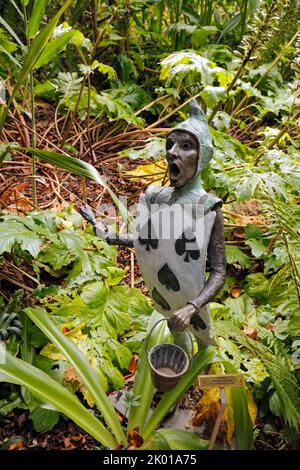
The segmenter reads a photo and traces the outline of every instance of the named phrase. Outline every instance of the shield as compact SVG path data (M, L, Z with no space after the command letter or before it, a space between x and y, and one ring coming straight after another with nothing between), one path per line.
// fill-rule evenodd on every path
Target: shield
M173 312L185 306L187 302L198 297L204 286L207 249L216 215L215 211L209 211L205 213L204 204L163 204L159 205L153 204L148 205L143 194L138 203L136 222L136 235L134 245L140 270L151 297L157 310L167 317L171 316ZM190 328L193 333L207 343L211 343L209 336L209 311L208 306L204 306L197 315L193 317Z

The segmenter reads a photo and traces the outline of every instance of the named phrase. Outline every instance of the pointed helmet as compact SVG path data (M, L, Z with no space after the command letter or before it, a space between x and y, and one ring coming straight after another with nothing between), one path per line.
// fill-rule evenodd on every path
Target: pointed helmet
M179 130L185 131L193 135L197 140L199 144L199 149L198 168L197 173L198 175L207 164L208 164L212 157L213 153L212 139L208 124L206 120L205 115L203 111L194 98L189 105L189 117L184 121L173 128L172 132Z

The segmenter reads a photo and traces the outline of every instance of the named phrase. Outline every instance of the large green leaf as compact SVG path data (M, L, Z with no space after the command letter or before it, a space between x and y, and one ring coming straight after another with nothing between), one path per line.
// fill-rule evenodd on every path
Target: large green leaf
M91 179L96 182L107 190L116 206L119 210L123 218L128 223L129 229L132 225L132 219L126 209L115 194L109 187L105 180L101 176L94 166L86 162L73 157L71 157L65 154L60 154L53 152L30 148L19 147L20 150L27 151L31 153L34 156L65 170L77 175Z
M242 267L247 268L251 267L250 266L250 261L249 257L245 254L243 252L239 247L230 245L226 245L226 255L227 263L231 264L235 263L239 263Z
M113 449L116 445L116 441L102 423L91 414L69 390L61 385L39 369L19 359L15 358L3 350L0 344L0 381L17 384L25 387L36 396L37 396L45 403L50 403L59 411L67 416L105 446Z
M44 263L48 263L52 266L54 270L60 270L63 266L67 266L75 259L75 254L66 249L63 245L60 246L56 244L48 246L40 253L38 260Z
M34 428L37 432L42 433L52 430L53 428L57 423L59 419L59 415L57 411L45 409L41 407L36 408L30 412L29 417L32 420Z
M227 96L226 92L226 88L222 86L215 86L207 85L201 93L201 96L204 100L209 108L213 109L219 102L225 102Z
M147 423L142 432L142 437L146 440L165 416L169 410L189 388L200 373L213 358L215 353L215 348L211 347L207 347L206 349L197 353L194 357L192 367L182 378L175 388L165 394L154 411Z
M0 254L4 252L10 252L15 244L19 244L22 250L27 251L34 257L36 257L40 251L43 240L33 231L28 229L25 225L16 221L11 220L7 220L0 223Z
M144 343L140 359L138 364L136 376L135 378L133 392L135 396L140 396L140 403L139 407L131 407L130 410L128 424L128 430L136 428L142 429L143 427L149 411L154 393L154 386L151 377L150 367L148 361L148 355L146 351L146 344ZM149 342L148 349L159 343L164 342L170 342L170 334L165 322L162 321L154 330ZM156 323L163 318L158 312L154 311L148 324L147 336Z
M153 432L149 438L145 441L140 449L141 450L171 450L170 446L165 438L162 434L157 432Z
M25 47L25 46L19 37L15 32L5 20L1 15L0 17L0 25L2 24L6 29L9 33L16 41L21 47L24 51Z
M195 434L191 432L179 429L165 428L164 429L160 429L156 432L165 438L169 445L172 450L208 450L209 441L201 439Z
M230 389L231 393L233 414L235 426L235 434L237 446L238 450L247 450L251 449L253 438L253 425L249 414L248 407L248 403L246 391L244 387L234 387ZM225 369L227 373L234 374L238 372L233 365L228 362L224 362Z
M55 58L57 54L64 50L70 42L75 35L75 31L69 31L64 33L47 44L35 65L35 70L47 64Z
M224 35L228 34L238 26L241 20L241 14L240 12L236 14L233 17L225 23L222 30L217 42L218 43L220 42Z
M95 282L84 287L81 297L88 306L93 309L97 309L102 316L103 323L109 332L112 326L117 333L122 335L125 331L129 330L132 322L131 318L126 311L126 306L131 297L127 298L125 297L129 294L127 289L122 286L118 286L112 289L101 285L99 282Z
M160 76L161 80L166 80L166 85L167 87L174 83L178 89L180 88L185 80L189 83L191 82L191 78L194 78L199 88L214 84L216 80L218 81L220 86L226 86L231 79L231 73L220 67L216 67L214 62L211 61L197 53L188 51L181 51L179 52L175 52L164 59L161 63L161 72Z
M114 409L114 407L102 388L100 382L97 372L92 368L86 356L82 353L79 350L74 343L64 336L62 332L58 329L50 318L45 309L41 308L26 308L24 311L52 342L52 343L56 345L78 373L86 387L89 391L105 420L110 427L118 442L125 442L125 436Z
M49 0L35 0L35 1L31 14L27 27L27 35L29 39L33 38L38 31L40 27L41 21L45 13L46 7L49 2Z

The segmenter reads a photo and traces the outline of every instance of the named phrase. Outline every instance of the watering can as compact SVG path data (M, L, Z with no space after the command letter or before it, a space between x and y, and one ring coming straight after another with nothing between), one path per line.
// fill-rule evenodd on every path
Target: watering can
M192 360L194 352L193 341L190 333L187 329L192 346L192 356L191 361L183 348L173 343L162 343L155 346L149 351L148 346L153 331L161 321L167 321L167 318L163 318L156 322L152 328L146 340L146 352L148 355L148 360L151 372L152 380L155 387L162 392L166 392L174 388L182 377L192 365Z

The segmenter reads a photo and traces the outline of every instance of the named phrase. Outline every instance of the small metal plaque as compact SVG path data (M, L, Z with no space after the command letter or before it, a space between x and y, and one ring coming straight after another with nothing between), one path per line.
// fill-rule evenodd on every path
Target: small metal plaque
M213 388L214 387L240 387L245 385L245 380L243 374L217 374L215 375L202 375L198 376L198 383L199 387Z

